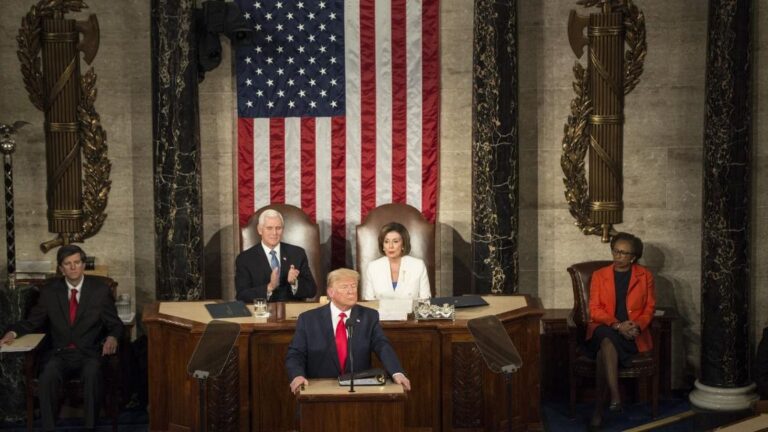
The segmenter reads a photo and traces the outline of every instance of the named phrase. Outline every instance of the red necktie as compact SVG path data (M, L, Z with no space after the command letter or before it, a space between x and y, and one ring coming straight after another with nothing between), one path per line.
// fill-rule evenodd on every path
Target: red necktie
M347 334L344 319L347 316L343 312L339 314L340 318L336 327L335 335L337 351L342 373L344 373L348 347Z
M71 295L69 305L69 316L70 324L73 324L76 316L78 305L77 296L77 292L76 288L71 290Z

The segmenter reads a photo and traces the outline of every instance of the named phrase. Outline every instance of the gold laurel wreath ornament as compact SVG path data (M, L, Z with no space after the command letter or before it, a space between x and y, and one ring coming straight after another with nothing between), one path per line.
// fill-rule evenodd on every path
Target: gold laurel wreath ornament
M571 46L578 59L582 56L584 46L588 47L587 65L586 69L577 59L573 68L574 76L573 88L576 95L570 105L571 111L564 128L564 137L562 143L561 165L564 175L565 197L576 226L586 235L600 235L603 241L607 242L614 231L613 223L621 223L623 181L621 165L621 156L623 117L623 96L631 92L639 82L647 50L644 14L631 0L581 0L576 3L586 8L599 6L603 11L586 17L579 16L572 10L569 19L568 27ZM590 149L594 154L594 158L590 160L599 162L605 169L600 176L601 186L587 181L585 157ZM610 56L618 47L621 51L626 44L623 56ZM597 94L592 86L596 83L603 86ZM615 109L618 104L618 109L612 112L606 112L605 106ZM600 199L592 199L592 194L604 196ZM617 69L624 72L611 75ZM606 96L614 98L605 102ZM589 38L583 36L585 29ZM590 165L590 170L598 168Z
M63 20L63 15L69 12L78 12L88 7L82 0L40 0L24 17L17 37L18 49L17 53L25 86L32 104L46 115L46 146L48 173L47 194L49 230L59 236L40 245L44 253L58 246L74 242L81 242L97 233L102 227L107 215L105 211L111 186L110 176L111 164L107 156L107 139L94 104L97 95L96 82L97 77L91 66L83 76L78 73L81 51L87 64L91 64L99 46L99 27L94 14L86 21ZM56 67L46 66L45 52L41 53L44 44L49 51L70 62L54 74L50 72ZM56 151L61 152L61 144L54 141L63 136L70 142L64 155L48 154ZM56 119L55 114L68 111L71 121L65 122ZM65 202L63 210L54 204Z

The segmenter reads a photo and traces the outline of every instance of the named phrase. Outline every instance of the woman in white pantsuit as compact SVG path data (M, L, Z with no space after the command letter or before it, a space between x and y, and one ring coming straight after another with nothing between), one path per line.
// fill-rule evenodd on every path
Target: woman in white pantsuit
M381 228L378 239L379 249L383 256L369 263L365 271L362 293L363 300L371 300L395 298L410 299L429 298L431 294L427 270L425 264L421 259L410 256L410 237L406 228L399 223L391 222Z

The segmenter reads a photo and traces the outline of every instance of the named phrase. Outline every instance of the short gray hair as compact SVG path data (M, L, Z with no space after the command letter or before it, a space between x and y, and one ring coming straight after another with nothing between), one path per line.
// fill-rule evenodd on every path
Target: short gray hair
M258 225L262 227L265 222L267 218L279 218L281 222L284 226L284 221L283 217L279 211L272 209L266 209L260 213L258 220Z

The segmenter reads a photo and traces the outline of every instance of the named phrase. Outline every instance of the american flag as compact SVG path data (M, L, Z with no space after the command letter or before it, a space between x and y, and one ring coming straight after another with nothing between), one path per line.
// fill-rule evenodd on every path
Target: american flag
M288 203L300 207L317 222L333 268L354 263L354 229L373 207L393 202L405 202L421 210L428 220L435 222L438 189L439 61L439 0L309 0L303 1L235 0L255 33L254 44L236 48L238 111L238 210L241 227L255 210L271 203Z

